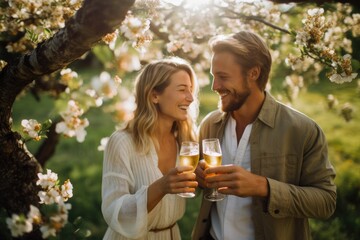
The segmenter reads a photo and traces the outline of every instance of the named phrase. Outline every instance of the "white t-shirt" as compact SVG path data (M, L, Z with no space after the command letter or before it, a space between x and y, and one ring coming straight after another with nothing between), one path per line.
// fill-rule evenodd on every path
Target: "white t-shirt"
M228 240L232 239L253 240L254 238L254 228L251 213L251 207L252 198L248 197L244 198L231 195L228 195L224 200L216 202L216 207L212 208L211 213L211 218L212 224L210 232L214 239ZM226 124L224 136L222 142L222 165L231 164L240 166L249 171L251 170L250 157L250 146L248 142L252 128L252 124L247 125L238 146L237 144L236 127L236 122L231 116Z

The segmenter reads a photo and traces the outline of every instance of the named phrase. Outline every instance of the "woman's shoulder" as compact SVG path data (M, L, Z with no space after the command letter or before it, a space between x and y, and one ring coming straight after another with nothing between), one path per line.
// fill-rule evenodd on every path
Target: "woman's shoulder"
M128 130L124 129L120 129L115 131L110 135L110 138L121 139L127 139L132 138L131 135L131 134Z
M107 145L115 147L128 147L133 146L133 141L132 134L126 130L124 129L120 129L122 130L117 130L110 135L108 143Z

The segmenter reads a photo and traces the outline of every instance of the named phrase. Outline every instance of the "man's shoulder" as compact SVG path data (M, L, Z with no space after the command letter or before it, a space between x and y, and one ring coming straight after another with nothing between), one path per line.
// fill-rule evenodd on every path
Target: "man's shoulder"
M266 114L269 114L269 112L273 112L274 114L278 113L284 117L284 116L291 117L299 118L305 120L311 120L306 114L294 108L290 105L275 99L270 93L267 93L266 104Z
M308 127L311 129L315 125L316 125L315 121L308 116L304 113L298 110L287 104L281 102L277 100L268 93L267 94L266 99L264 103L261 111L259 115L259 119L267 125L273 128L280 125L282 129L287 126L293 128L295 127L304 129Z
M314 122L314 120L304 113L296 109L291 106L287 105L283 103L279 103L280 109L281 110L281 114L286 115L289 117L291 116L292 117L299 120L300 121L309 122Z
M203 119L201 123L201 125L214 123L220 121L224 115L224 113L219 110L215 110L211 112L206 115Z
M317 129L321 129L321 128L316 121L304 113L290 106L280 103L279 105L279 109L277 117L277 124L282 126L283 129L287 126L292 128L290 129L298 129L302 132L310 132L314 131L315 127Z
M224 124L223 124L225 120L227 115L219 110L215 110L207 114L201 122L199 128L199 134L200 138L203 138L216 137L220 138L223 128Z

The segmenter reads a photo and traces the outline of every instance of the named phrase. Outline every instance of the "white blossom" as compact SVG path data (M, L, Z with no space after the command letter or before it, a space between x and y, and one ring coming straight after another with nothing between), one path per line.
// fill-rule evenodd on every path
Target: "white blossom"
M96 91L98 95L109 99L113 98L117 93L117 88L118 86L114 79L112 78L108 72L102 72L99 77L93 77L91 82L92 88Z
M27 134L30 137L36 140L40 140L39 132L41 129L41 124L36 121L38 120L31 119L29 120L25 119L21 121L21 124L23 128L23 132Z
M39 179L36 183L36 184L41 186L44 189L48 189L54 187L56 183L58 180L58 175L50 170L51 169L47 169L47 173L45 174L39 173L37 174Z
M46 204L47 205L55 203L60 203L63 201L61 196L57 190L53 188L52 188L47 191L39 191L38 196L40 199L40 203Z
M40 231L42 232L42 238L46 239L51 236L55 237L56 235L56 229L46 224L47 225L44 225L40 227Z
M349 75L345 74L347 73L344 73L344 72L340 74L336 73L332 74L329 78L331 82L334 82L340 84L347 82L350 82L357 77L358 74L357 73L353 73Z
M29 221L31 221L31 223L38 224L42 223L41 222L41 214L38 208L32 205L30 205L30 210L27 215Z
M61 196L63 197L64 201L66 201L73 196L73 187L69 179L67 180L66 180L64 184L61 187Z
M104 137L106 138L102 138L100 142L100 144L97 149L99 150L97 151L104 151L108 142L109 138L110 137Z
M68 103L67 109L59 114L62 116L63 120L62 122L57 123L55 130L57 133L61 133L66 136L69 137L76 137L77 141L79 142L83 142L87 133L85 130L86 127L89 126L89 122L86 118L82 119L79 118L83 114L84 110L79 107L77 103L73 100L70 100Z
M310 9L307 11L308 15L312 16L319 15L323 14L324 13L324 9L322 8L313 8L315 9Z
M150 21L147 19L141 19L137 17L135 17L131 14L128 14L122 24L120 28L120 32L123 33L126 38L133 41L138 41L138 39L143 37L146 36L148 29L149 31L150 25Z
M24 233L28 233L32 231L33 229L32 222L27 219L23 216L20 216L16 214L12 214L12 217L6 219L6 223L11 232L11 235L14 237L19 237L23 235Z

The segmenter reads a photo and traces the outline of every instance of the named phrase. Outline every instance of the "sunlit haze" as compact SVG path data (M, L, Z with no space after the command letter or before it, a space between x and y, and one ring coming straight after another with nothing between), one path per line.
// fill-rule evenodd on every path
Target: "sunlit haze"
M198 8L202 6L210 3L212 1L206 0L161 0L162 2L169 3L173 4L178 6L184 2L185 2L185 4L184 6L188 8Z

